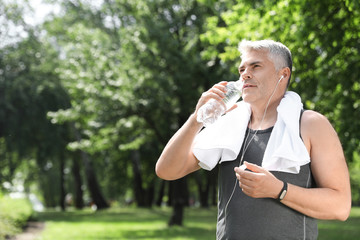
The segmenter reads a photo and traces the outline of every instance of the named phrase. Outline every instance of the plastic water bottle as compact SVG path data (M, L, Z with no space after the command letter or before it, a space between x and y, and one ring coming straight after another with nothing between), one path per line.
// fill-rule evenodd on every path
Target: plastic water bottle
M214 99L211 99L198 110L197 119L198 122L203 123L205 127L217 121L220 116L221 116L230 108L236 103L241 96L242 91L243 81L241 80L237 80L239 81L234 81L228 82L226 86L227 90L225 94L225 98L223 98L223 100L226 106L226 110L224 107L220 102Z

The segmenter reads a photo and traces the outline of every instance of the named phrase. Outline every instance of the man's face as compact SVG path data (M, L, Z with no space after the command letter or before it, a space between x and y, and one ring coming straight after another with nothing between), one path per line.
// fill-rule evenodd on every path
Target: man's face
M278 79L279 81L278 75L273 62L269 59L267 51L260 51L252 50L243 54L241 63L239 67L240 78L244 81L244 86L242 94L242 97L245 102L252 103L260 103L268 101L272 93L276 86Z

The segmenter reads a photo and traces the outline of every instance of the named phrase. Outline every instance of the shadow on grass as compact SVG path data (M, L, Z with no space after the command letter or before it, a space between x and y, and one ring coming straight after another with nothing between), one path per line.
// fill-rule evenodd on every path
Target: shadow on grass
M216 224L216 209L211 210L195 209L186 209L184 219L184 226L179 226L167 227L167 221L169 220L172 210L168 208L147 209L135 208L115 208L94 212L88 210L63 212L55 211L48 211L38 214L38 219L47 223L47 228L42 239L49 239L53 240L60 239L146 239L192 239L196 240L205 239L214 239Z
M202 228L196 227L182 227L174 226L165 229L149 230L127 230L112 236L106 236L106 234L102 235L101 239L142 239L155 239L159 240L172 239L174 238L179 239L192 239L196 240L201 239L214 239L215 234L215 230L210 232L210 231ZM86 239L94 239L98 240L100 238L97 236L87 236Z
M36 217L41 221L49 221L57 222L55 221L78 222L86 221L89 222L100 222L139 221L165 220L165 221L169 220L172 210L169 208L156 208L152 209L144 208L112 208L110 209L97 211L85 210L73 210L62 212L54 210L50 210L43 212L38 213ZM203 209L186 209L184 219L185 221L189 220L193 222L199 220L203 222L214 223L214 220L216 220L216 209L211 210Z
M69 210L65 212L61 212L56 210L47 210L46 212L42 212L38 213L36 217L41 221L64 222L62 221L71 222L84 222L82 221L91 222L103 222L136 221L150 221L155 219L153 218L162 218L166 219L169 215L168 211L164 210L157 210L136 208L131 208L127 209L110 209L97 211L87 210Z
M61 212L55 211L50 211L39 213L38 219L46 222L47 228L43 236L42 240L66 240L70 239L75 240L94 239L154 239L163 240L167 239L198 240L206 240L215 239L216 223L216 209L205 210L203 209L186 209L184 219L184 227L176 226L170 227L166 226L172 211L170 208L141 209L143 208L111 208L111 209L94 212L89 210ZM319 221L319 240L345 240L360 239L360 208L353 208L350 218L346 222L334 221Z

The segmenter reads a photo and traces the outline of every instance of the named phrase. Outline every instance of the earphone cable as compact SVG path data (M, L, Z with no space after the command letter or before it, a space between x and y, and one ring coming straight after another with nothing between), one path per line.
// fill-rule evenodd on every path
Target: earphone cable
M258 132L261 128L264 120L271 100L275 93L280 81L280 80L284 77L280 78L275 87L268 101L261 121L259 126L252 137L249 141L249 142L245 147L242 152L242 154L239 162L239 166L240 168L243 163L243 159L246 151L252 141L255 137ZM238 180L239 179L235 178L235 183L231 194L225 206L224 211L224 225L226 229L226 225L227 209L229 204L234 194L236 189L236 185L238 184ZM249 129L246 137L244 141L244 144L246 144L246 142L250 134L250 129ZM251 128L251 115L250 117L250 126Z

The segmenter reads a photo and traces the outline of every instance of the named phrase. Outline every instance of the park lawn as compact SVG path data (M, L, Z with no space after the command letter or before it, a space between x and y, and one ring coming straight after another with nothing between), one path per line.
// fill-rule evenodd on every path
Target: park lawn
M171 214L171 209L167 208L156 208L152 209L134 208L112 208L107 210L95 212L90 210L62 212L54 211L43 212L38 215L39 220L46 222L46 228L38 240L76 240L127 239L153 239L166 240L164 239L199 240L204 239L208 240L215 239L216 217L216 208L209 209L187 208L185 212L184 227L168 227L167 222ZM353 207L350 218L346 222L334 221L319 221L319 240L345 240L360 239L360 207Z
M319 233L319 240L336 240L334 239L343 240L355 240L360 239L360 207L353 207L351 211L350 217L345 222L337 221L318 221Z
M216 224L216 209L211 210L195 209L186 209L184 226L167 227L167 222L171 214L171 208L156 208L152 209L136 208L110 208L112 209L95 212L90 210L62 212L54 211L49 211L38 214L39 221L46 221L46 227L39 240L70 240L91 239L95 240L106 239L175 239L193 240L198 239L214 239Z

